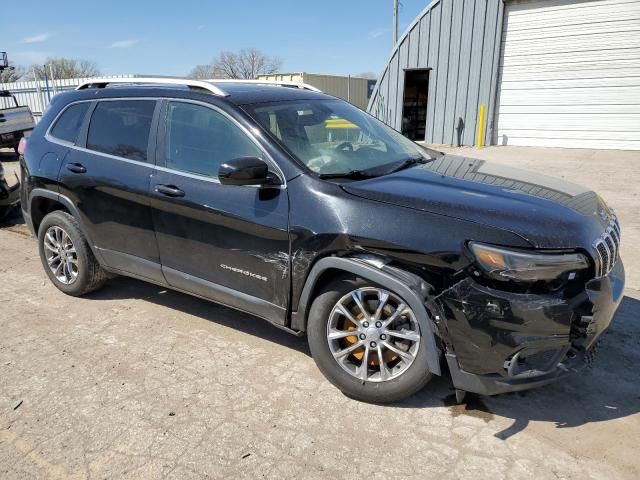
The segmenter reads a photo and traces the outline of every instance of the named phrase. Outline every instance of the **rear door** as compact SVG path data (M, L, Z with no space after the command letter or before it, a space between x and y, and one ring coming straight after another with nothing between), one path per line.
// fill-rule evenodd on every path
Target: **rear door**
M153 167L155 136L152 132L157 101L153 99L110 99L98 101L92 105L80 138L76 146L71 147L63 162L59 175L60 193L70 198L77 207L93 243L108 266L155 281L163 281L159 263L159 255L154 233L148 194L150 177Z
M230 186L220 184L217 177L219 166L227 160L245 156L257 156L268 160L267 155L258 145L247 130L221 110L210 105L184 101L166 101L160 120L160 140L158 147L158 166L151 182L153 201L153 217L164 275L170 285L260 316L279 323L284 322L289 294L288 196L285 187L264 189L252 186ZM272 163L274 172L283 178L276 165Z

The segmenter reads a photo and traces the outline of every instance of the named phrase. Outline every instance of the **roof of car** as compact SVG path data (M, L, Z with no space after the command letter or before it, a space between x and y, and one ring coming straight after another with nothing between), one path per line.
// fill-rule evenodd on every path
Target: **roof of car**
M73 98L84 98L88 96L109 97L154 96L178 96L183 98L209 96L238 105L291 100L331 98L312 86L290 82L279 82L255 80L199 80L169 77L149 77L139 78L115 78L93 79L79 85Z
M320 92L287 86L281 86L260 84L240 83L226 83L220 82L215 84L219 86L228 94L226 99L236 104L246 104L270 102L290 100L311 99L328 98L329 96Z

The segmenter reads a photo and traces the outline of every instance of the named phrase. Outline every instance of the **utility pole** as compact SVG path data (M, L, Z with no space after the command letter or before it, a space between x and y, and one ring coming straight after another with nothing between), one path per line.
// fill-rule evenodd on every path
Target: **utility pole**
M393 3L393 45L397 44L398 36L398 0L394 0Z

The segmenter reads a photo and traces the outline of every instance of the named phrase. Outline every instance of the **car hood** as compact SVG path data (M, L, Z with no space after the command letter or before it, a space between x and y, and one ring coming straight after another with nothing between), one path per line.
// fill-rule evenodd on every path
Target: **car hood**
M429 163L408 168L388 175L341 185L346 192L367 199L471 221L516 233L537 248L582 248L590 250L593 241L599 237L612 220L612 213L598 195L584 187L556 178L496 163L450 155L444 155Z

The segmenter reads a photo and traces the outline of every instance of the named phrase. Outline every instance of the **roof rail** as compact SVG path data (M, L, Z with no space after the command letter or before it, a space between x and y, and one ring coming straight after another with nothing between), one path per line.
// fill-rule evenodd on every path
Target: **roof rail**
M129 78L99 78L86 81L77 86L76 90L92 88L104 88L110 85L116 84L125 85L138 84L181 85L197 89L202 89L218 96L227 96L228 94L221 89L207 81L181 78L171 77L131 77Z
M250 84L267 85L284 86L289 87L309 90L317 92L321 92L321 90L313 86L308 84L290 81L269 80L265 79L265 80L256 79L252 80L244 79L213 79L206 81L214 84L219 83L229 83Z
M92 88L104 88L110 85L118 84L123 85L147 85L151 84L164 85L180 85L192 88L205 90L217 96L226 96L230 95L217 85L227 83L250 84L282 86L309 90L317 92L322 92L317 88L307 84L288 81L258 80L226 79L199 80L175 77L166 77L156 76L154 77L102 78L91 79L80 84L76 89L77 90Z

